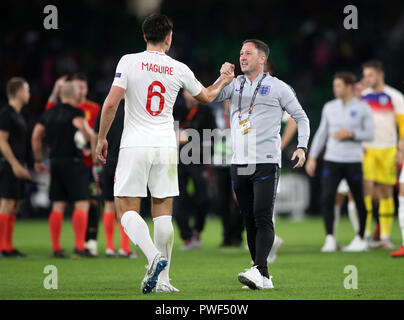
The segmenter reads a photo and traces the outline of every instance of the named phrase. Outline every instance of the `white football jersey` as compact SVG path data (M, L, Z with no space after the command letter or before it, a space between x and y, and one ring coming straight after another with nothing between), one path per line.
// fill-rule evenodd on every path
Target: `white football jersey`
M184 88L194 97L202 91L202 85L195 77L192 71L184 64L172 58L161 52L151 51L145 51L140 53L124 55L118 63L114 80L112 85L125 89L125 110L124 127L122 135L120 148L133 147L173 147L177 146L174 128L173 108L179 89Z
M388 148L397 146L397 120L396 115L404 115L404 97L402 93L395 89L387 85L385 85L382 92L375 93L371 88L365 89L362 93L362 100L366 101L371 108L373 116L375 129L375 139L371 142L363 143L364 146L369 148L380 149Z

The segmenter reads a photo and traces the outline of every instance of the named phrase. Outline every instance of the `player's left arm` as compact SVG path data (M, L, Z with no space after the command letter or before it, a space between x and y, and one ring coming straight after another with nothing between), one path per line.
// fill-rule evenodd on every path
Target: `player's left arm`
M42 142L46 135L46 130L45 126L41 123L37 123L34 128L32 133L31 142L32 148L35 164L34 163L34 168L36 172L43 173L46 169L45 165L43 161L43 146Z
M297 125L295 121L290 117L287 121L286 125L283 132L281 139L281 150L285 150L284 149L289 143L294 136L297 130Z
M101 113L100 125L99 129L97 145L96 150L97 157L102 163L106 164L106 159L108 147L108 143L106 137L113 121L115 117L116 112L120 102L124 97L125 93L125 89L119 86L112 85L109 93L104 102Z
M293 89L284 82L280 81L279 94L279 102L281 107L289 113L297 125L298 137L298 144L297 148L293 154L291 160L293 161L298 157L298 161L293 168L298 168L303 166L306 160L306 154L310 133L310 123L308 118L305 112L302 107L298 101L295 93Z
M404 95L399 92L394 92L394 95L392 92L391 96L394 109L395 113L399 136L399 150L404 153L404 148L403 150L404 144Z

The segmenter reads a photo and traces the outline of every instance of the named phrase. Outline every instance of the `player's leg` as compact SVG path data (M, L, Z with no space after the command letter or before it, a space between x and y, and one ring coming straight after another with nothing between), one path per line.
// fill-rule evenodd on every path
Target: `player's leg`
M94 256L98 256L98 249L97 238L99 221L100 213L101 202L99 190L93 174L93 167L88 167L90 168L86 168L89 183L90 197L90 205L88 215L88 220L86 233L85 246Z
M399 188L399 194L398 198L399 202L398 213L399 225L401 230L402 238L402 245L395 251L389 254L393 257L404 257L404 170L402 169L399 180L400 183Z
M115 257L114 235L116 220L116 212L114 203L114 199L113 190L115 170L116 166L116 161L111 164L109 160L101 172L100 181L102 191L102 195L104 200L103 224L105 237L106 241L106 257ZM126 237L128 236L123 232Z
M170 284L170 278L169 273L171 262L172 252L174 241L174 230L172 222L172 212L173 198L171 197L161 199L152 197L152 214L154 226L154 243L158 250L166 257L168 262L166 268L159 274L158 283L156 288L156 292L178 292L180 291Z
M112 201L105 200L104 204L103 223L104 230L106 242L106 253L107 257L115 256L114 237L115 226L116 222L116 218L114 202Z
M380 185L379 217L380 228L381 248L392 249L395 247L390 240L391 231L395 209L395 205L393 196L394 186L396 182L396 159L397 147L380 150L378 160L380 170L378 172L377 181Z
M53 254L54 257L62 258L66 257L66 256L61 246L60 241L61 234L62 230L64 213L68 202L60 201L54 201L52 204L52 208L49 217L48 221L50 232L51 241Z
M3 256L7 256L7 253L12 251L13 250L8 247L8 238L10 223L10 221L14 212L14 209L16 205L17 200L15 199L11 199L4 198L0 199L0 252L3 252Z
M255 223L257 229L256 234L256 251L255 264L263 277L270 279L267 266L267 257L272 247L275 235L273 221L273 213L280 170L277 164L259 164L256 171L253 176L254 204L253 211Z
M50 235L52 248L52 255L55 257L62 258L66 257L66 256L60 244L60 238L62 230L64 212L66 207L67 201L67 193L64 186L62 171L68 170L61 161L52 159L50 169L51 178L49 192L49 197L52 202L52 208L49 217L48 222L50 231Z
M189 172L189 167L182 164L178 164L178 174L179 196L175 200L175 208L176 208L174 217L177 223L180 232L180 236L184 243L181 249L184 250L193 249L192 240L192 230L189 223L191 213L187 204L190 202L189 196L187 192L187 187L190 175Z
M325 161L323 170L322 175L322 211L324 219L326 232L326 240L324 245L321 250L323 252L333 252L337 250L337 243L335 238L333 234L334 230L334 209L335 199L337 191L337 187L342 179L342 168L343 164L333 162Z
M370 148L366 148L363 154L363 160L362 167L363 165L364 193L366 210L367 212L365 230L365 235L366 239L370 239L373 214L373 202L372 200L374 192L375 181L376 177L375 172L377 170L376 166L375 157L375 151Z
M381 196L379 203L379 211L380 231L381 247L387 249L393 249L394 245L391 242L390 238L393 221L394 217L395 207L393 195L393 185L380 185Z
M247 237L247 241L248 247L254 266L244 272L238 273L238 278L239 282L252 289L263 289L263 277L257 267L256 262L256 242L257 228L254 216L254 193L253 184L251 180L251 175L243 175L239 174L239 168L245 167L241 165L231 165L231 172L232 184L240 210L245 222Z
M153 160L153 164L150 169L149 176L148 185L152 199L152 214L154 225L154 242L157 248L166 258L168 262L166 268L160 272L156 292L177 292L180 291L170 284L169 270L171 262L172 251L174 240L174 231L172 221L172 217L173 197L179 195L179 188L177 174L177 152L176 148L156 148Z
M348 212L348 216L351 223L356 234L357 233L359 232L359 220L357 211L354 199L351 192L348 192L348 209L347 207Z
M362 163L350 163L345 165L344 175L347 181L356 205L358 211L359 219L359 230L357 235L351 242L348 246L343 249L345 251L357 252L360 251L368 251L368 244L364 236L365 233L366 215L367 214L366 207L364 200L363 179L362 170Z
M191 175L194 182L195 192L195 201L196 211L195 222L193 230L193 243L196 248L201 248L202 244L200 237L205 225L207 215L209 208L208 185L204 175L206 171L206 166L202 164L191 165Z
M26 256L13 247L12 240L15 220L21 199L25 198L25 184L24 180L18 179L14 174L8 163L4 162L0 171L0 248L0 252L3 252L2 256L11 257L22 257Z
M82 159L68 159L63 162L63 170L61 170L61 178L64 190L66 191L68 201L74 203L74 207L72 217L72 222L75 240L74 254L83 257L94 257L85 246L85 240L88 221L88 214L90 203L89 204L90 194L88 178L85 166Z

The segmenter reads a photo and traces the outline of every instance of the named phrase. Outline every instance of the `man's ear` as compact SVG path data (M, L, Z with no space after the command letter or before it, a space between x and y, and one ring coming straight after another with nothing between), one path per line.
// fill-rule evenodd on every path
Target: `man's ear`
M147 44L147 39L145 35L143 35L144 40Z
M167 46L168 45L171 43L172 39L172 32L170 33L165 37L164 42Z

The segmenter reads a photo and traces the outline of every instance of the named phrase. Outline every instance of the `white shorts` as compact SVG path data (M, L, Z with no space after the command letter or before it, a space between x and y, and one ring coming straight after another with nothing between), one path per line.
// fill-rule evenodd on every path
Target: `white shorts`
M340 183L339 184L337 191L337 193L342 194L348 194L350 190L346 179L342 179Z
M117 166L115 174L114 192L114 196L121 197L147 197L147 186L149 189L152 197L157 198L165 198L179 195L177 165L177 147L130 147L120 149Z

